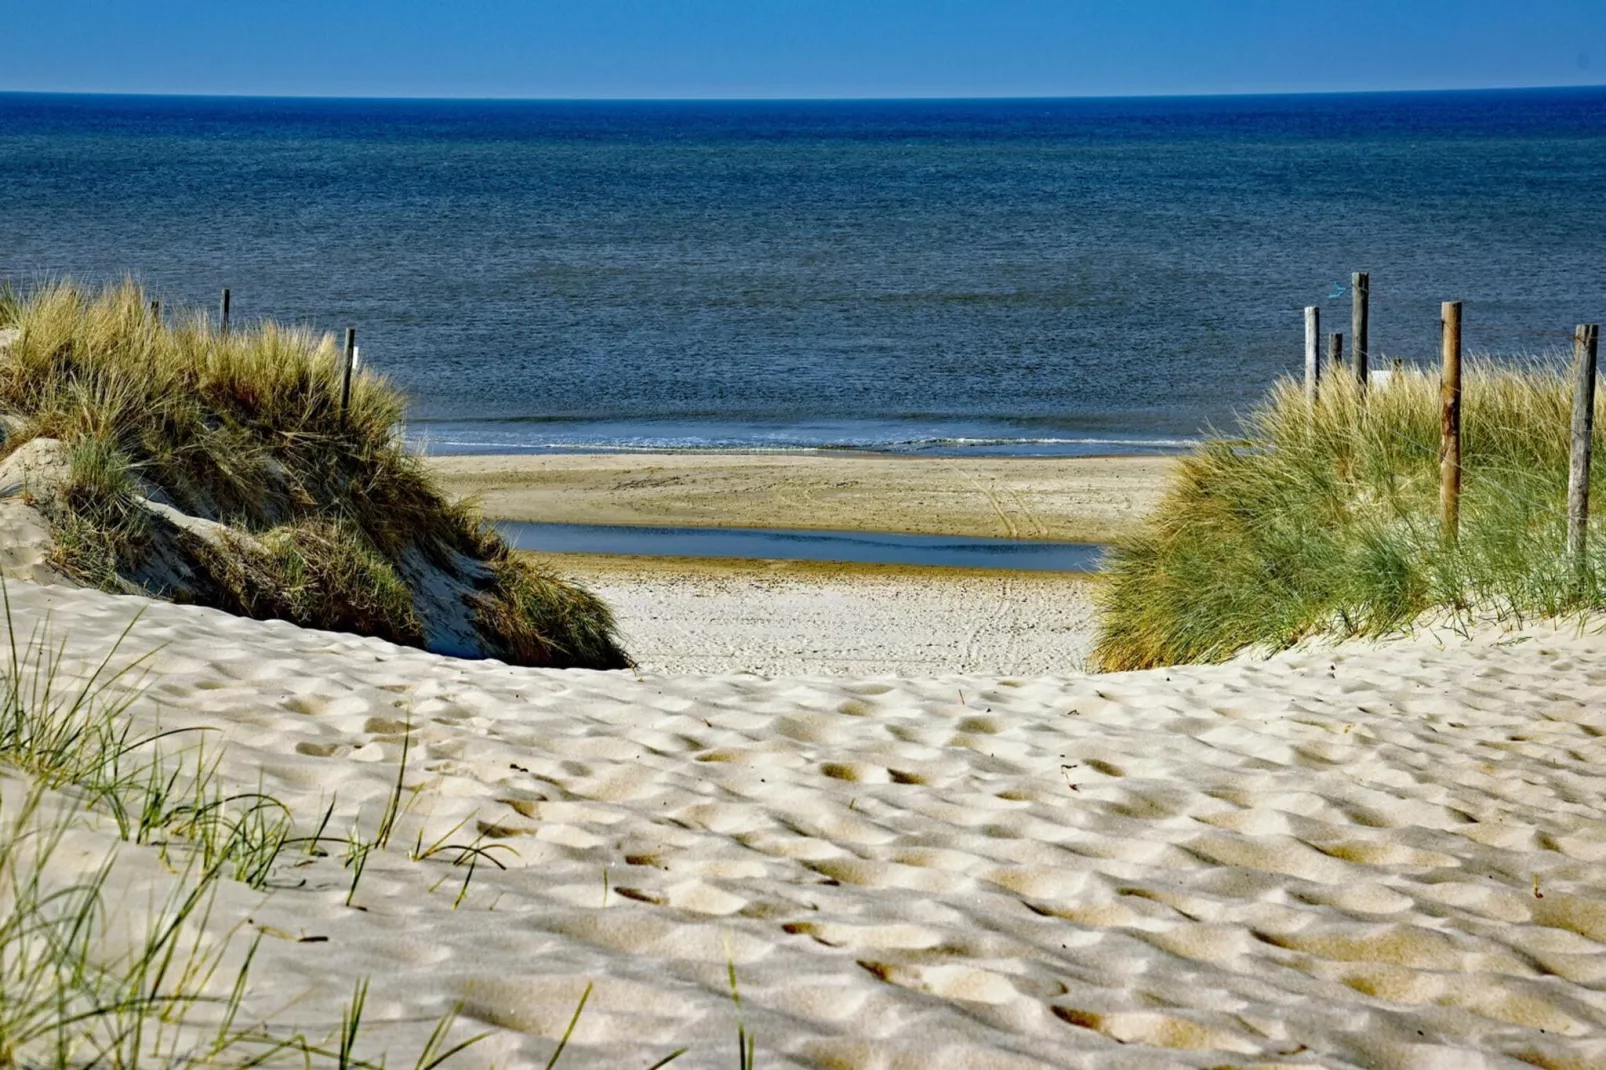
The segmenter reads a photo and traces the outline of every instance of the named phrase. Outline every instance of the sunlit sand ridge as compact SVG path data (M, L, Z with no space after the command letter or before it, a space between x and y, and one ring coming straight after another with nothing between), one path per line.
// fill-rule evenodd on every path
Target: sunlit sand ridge
M738 1016L756 1037L759 1065L886 1068L1323 1066L1327 1067L1606 1066L1606 639L1566 632L1295 651L1268 660L1090 678L688 678L516 669L191 608L13 583L17 628L26 634L49 614L73 667L88 668L143 607L124 654L155 651L134 715L144 728L213 727L230 783L275 794L310 824L335 800L334 831L378 820L410 724L412 743L396 846L372 856L351 903L339 853L284 867L266 894L227 884L207 925L266 932L245 1012L321 1035L335 1028L357 977L373 978L363 1043L413 1051L436 1017L461 1001L464 1032L494 1028L462 1061L544 1065L588 982L596 985L561 1065L643 1067L688 1044L676 1067L734 1067ZM405 856L462 824L455 837L505 845L505 872L481 864L458 905L464 869ZM171 879L149 849L122 847L126 911ZM114 839L83 835L77 856L90 865Z

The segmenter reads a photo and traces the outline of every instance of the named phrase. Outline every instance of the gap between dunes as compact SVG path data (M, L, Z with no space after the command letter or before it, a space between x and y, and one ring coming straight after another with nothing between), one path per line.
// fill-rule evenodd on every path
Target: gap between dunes
M627 650L648 671L679 673L933 674L949 672L1049 673L1080 670L1096 630L1086 575L823 563L535 554L556 570L596 591L615 609ZM552 522L877 531L1103 542L1131 530L1159 497L1175 459L1152 456L966 459L848 454L629 453L532 456L468 455L431 458L430 465L450 496L477 495L490 518Z

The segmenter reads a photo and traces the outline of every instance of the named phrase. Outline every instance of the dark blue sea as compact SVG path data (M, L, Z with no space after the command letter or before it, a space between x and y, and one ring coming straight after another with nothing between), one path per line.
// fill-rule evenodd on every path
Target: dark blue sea
M1606 321L1606 89L1106 100L679 103L479 102L0 95L0 279L141 277L168 305L213 306L219 287L232 288L236 318L273 317L335 330L355 324L365 364L390 374L414 399L410 433L436 450L693 446L1085 453L1154 449L1189 441L1207 424L1222 426L1300 359L1303 305L1321 304L1328 329L1347 330L1349 272L1371 271L1374 358L1431 359L1441 299L1465 299L1467 346L1501 354L1554 350L1578 321Z

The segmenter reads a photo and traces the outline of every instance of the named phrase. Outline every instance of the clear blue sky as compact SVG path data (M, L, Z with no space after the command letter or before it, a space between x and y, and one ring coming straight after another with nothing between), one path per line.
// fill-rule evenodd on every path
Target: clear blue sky
M0 90L388 96L585 98L1055 96L1453 88L1606 83L1606 0L1106 0L484 0L144 0L0 0Z

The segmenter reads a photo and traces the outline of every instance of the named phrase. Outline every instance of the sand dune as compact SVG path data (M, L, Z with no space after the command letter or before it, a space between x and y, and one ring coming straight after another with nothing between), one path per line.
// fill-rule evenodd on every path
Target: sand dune
M737 1014L726 979L733 963L761 1066L905 1068L1294 1066L1428 1068L1606 1066L1606 640L1550 630L1463 642L1432 637L1203 667L1100 677L686 677L516 669L166 604L15 583L10 592L21 631L51 615L75 665L95 660L142 605L127 653L155 652L135 716L146 726L215 728L230 781L277 794L310 820L335 799L334 829L377 820L410 722L413 751L398 845L371 860L351 909L338 855L287 867L265 896L230 884L208 924L266 933L248 1011L315 1033L333 1029L356 976L372 976L370 1044L416 1045L434 1016L461 1000L472 1026L496 1030L466 1061L542 1065L588 981L597 987L561 1065L645 1067L683 1044L692 1048L675 1066L734 1067ZM460 823L509 848L506 873L480 869L456 910L462 870L405 854ZM128 910L168 879L151 850L123 848Z

